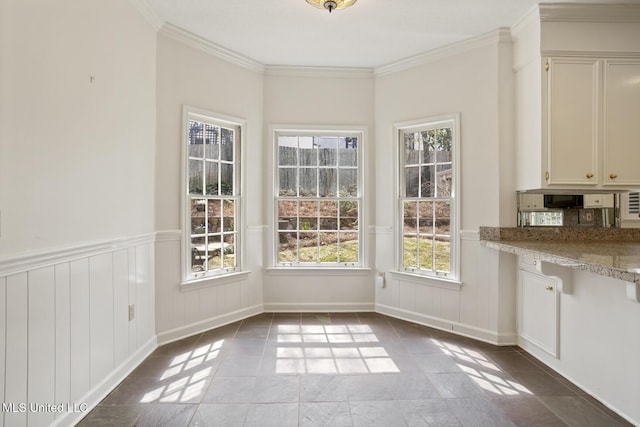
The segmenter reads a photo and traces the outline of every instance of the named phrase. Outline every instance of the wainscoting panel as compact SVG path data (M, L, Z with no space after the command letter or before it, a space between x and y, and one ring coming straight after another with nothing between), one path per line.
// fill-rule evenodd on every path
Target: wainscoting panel
M113 273L113 257L112 253L90 257L89 280L90 288L89 297L90 319L90 352L91 384L96 384L109 373L114 366L114 339L109 339L114 337L114 311L113 296L114 292Z
M129 354L129 322L128 318L129 292L129 283L128 250L124 249L113 253L113 286L114 314L113 318L114 334L114 347L113 352L114 362L114 366L118 366L125 361Z
M55 305L56 309L55 322L55 404L65 404L71 401L70 394L71 362L71 329L70 306L71 302L70 281L70 263L63 263L55 266ZM56 413L54 417L59 418L65 414L60 413Z
M28 272L28 379L27 384L28 402L40 403L53 403L55 399L55 358L49 356L55 354L55 286L51 286L55 279L55 269L51 266ZM27 415L29 425L48 425L53 422L54 416L53 412L28 410Z
M127 248L128 264L128 301L136 301L136 263L135 248ZM128 344L129 350L128 354L130 355L134 353L138 347L138 338L137 334L138 326L138 322L128 322ZM128 313L128 306L127 311Z
M156 347L154 324L155 309L153 257L155 234L130 238L0 260L0 374L4 385L0 390L4 409L0 415L0 426L29 426L74 425L111 390ZM129 318L129 304L134 305L133 318Z
M499 345L514 344L516 335L511 323L502 321L498 314L512 312L515 301L509 289L513 284L503 279L500 274L500 268L506 268L496 252L482 247L479 240L479 233L474 230L461 230L461 263L460 280L462 284L456 288L425 279L421 282L401 274L394 274L394 266L392 262L385 261L380 263L378 270L387 269L385 288L376 288L376 311L389 315L412 321ZM379 233L376 237L378 241L378 259L383 259L387 249L393 242L387 233Z
M6 277L6 343L5 382L5 402L16 405L27 402L28 354L28 283L27 272ZM13 406L12 411L4 413L6 427L27 425L27 413L19 411L17 406Z
M197 286L181 288L181 233L178 229L159 232L155 247L156 261L155 265L157 298L156 323L158 342L163 344L263 312L261 268L246 262L246 273L235 277L206 280ZM259 243L262 233L262 229L247 229L248 239ZM255 268L256 273L250 269Z
M90 388L91 373L90 358L90 313L89 258L84 258L70 263L71 271L71 304L70 311L71 351L71 364L72 368L70 378L71 382L70 395L72 402L78 402Z
M137 339L136 348L140 348L151 336L155 335L155 309L154 272L154 262L153 258L154 248L152 244L135 246L135 274L134 278L135 288L135 316L134 320L137 325Z

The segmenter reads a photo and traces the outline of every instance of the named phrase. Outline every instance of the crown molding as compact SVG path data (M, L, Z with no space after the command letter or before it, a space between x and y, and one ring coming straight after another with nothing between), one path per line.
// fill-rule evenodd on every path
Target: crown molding
M300 66L266 65L265 70L265 75L270 76L297 77L342 78L357 78L368 79L374 77L373 68L341 67L324 67Z
M510 29L512 39L515 40L519 38L521 33L531 26L531 25L535 25L539 27L540 23L539 9L537 5L512 25Z
M539 4L541 22L579 22L640 23L640 4L622 3L592 4L579 4L556 3L552 4Z
M147 0L129 0L130 4L132 4L140 13L144 18L153 28L157 33L164 24L164 20L161 19L150 5Z
M464 53L478 48L501 43L511 43L511 37L509 28L501 28L482 35L467 39L439 48L381 66L374 68L374 72L375 76L382 76L409 69L422 65L430 63L452 56Z
M160 34L166 35L168 37L194 48L249 70L262 74L265 72L265 66L257 61L223 47L194 34L169 23L165 23L160 30Z

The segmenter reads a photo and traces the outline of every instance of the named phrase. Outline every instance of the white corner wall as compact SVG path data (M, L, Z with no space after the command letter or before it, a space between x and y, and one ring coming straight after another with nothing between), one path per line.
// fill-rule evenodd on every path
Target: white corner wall
M166 342L262 312L262 267L264 226L262 202L262 188L264 166L264 151L262 141L263 77L261 73L222 59L207 52L207 45L203 41L191 38L187 43L175 39L183 34L166 28L158 33L157 50L157 84L156 219L158 238L156 245L156 326L159 342ZM181 242L182 234L181 207L182 112L183 104L209 111L246 120L242 171L245 226L244 269L250 272L247 278L215 284L185 292L180 290L181 276Z
M4 0L0 4L0 369L2 402L17 405L21 403L64 404L64 413L22 411L1 413L0 425L13 426L73 425L156 346L154 326L154 275L155 71L156 31L128 0L112 0L105 2ZM128 305L135 305L135 318L129 321Z
M638 330L640 323L640 307L638 303L630 300L626 294L626 284L622 281L579 270L570 270L569 275L572 282L572 293L560 293L559 344L560 356L558 360L520 337L517 344L552 368L623 416L633 424L640 422L640 337Z
M370 232L369 227L373 220L373 210L375 198L373 160L375 150L374 119L374 79L371 71L353 69L335 70L287 68L274 68L266 70L264 94L265 127L264 131L265 163L263 186L265 210L273 207L273 138L269 131L270 127L280 125L318 126L324 128L331 125L358 128L367 132L363 146L363 162L365 203L363 207L363 221L360 225L365 244L362 256L365 266L373 269L358 271L317 271L312 272L268 270L264 275L264 307L266 311L372 311L374 307L374 274L375 264L373 253L375 235ZM275 233L269 219L274 216L267 214L265 245L273 245ZM266 248L266 258L275 252L270 248ZM266 267L272 266L273 260L265 259Z
M394 124L452 113L460 113L461 222L461 290L398 279L387 274L387 287L376 289L376 310L490 342L504 344L515 342L515 267L513 261L480 246L478 231L479 226L502 226L513 225L507 213L514 203L515 194L504 182L513 182L512 160L507 153L500 152L512 142L511 110L513 101L510 42L503 32L497 31L448 52L444 51L432 61L427 57L423 63L408 69L381 75L376 78L376 146L375 179L376 193L387 196L376 198L376 270L387 272L395 270L395 252L396 202L388 200L397 193L397 168L392 159L396 158L393 132Z

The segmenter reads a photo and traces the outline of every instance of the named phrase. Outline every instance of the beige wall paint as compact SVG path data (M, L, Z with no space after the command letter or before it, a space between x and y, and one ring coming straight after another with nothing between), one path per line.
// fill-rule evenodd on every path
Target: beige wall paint
M376 290L376 303L445 329L450 329L491 340L514 341L515 335L514 262L480 246L476 233L479 226L512 226L504 212L513 202L514 193L506 190L502 182L513 181L511 166L513 159L502 155L501 150L510 143L511 128L508 124L511 92L509 84L502 81L510 67L511 51L499 43L497 37L472 49L376 79L376 194L396 195L397 169L392 159L397 158L393 132L394 124L453 113L460 113L460 143L461 215L460 280L462 284L460 291L431 285L396 279L388 280L387 288ZM376 268L381 271L395 270L394 233L381 233L376 238ZM388 202L388 197L375 199L377 227L397 228L396 205Z
M364 195L367 200L362 208L364 220L360 225L365 245L362 256L365 266L375 268L373 253L374 235L370 233L368 225L373 221L375 171L372 166L375 149L374 120L374 75L366 72L319 71L309 72L305 76L294 70L267 73L265 80L265 122L264 145L266 150L270 150L265 158L265 180L263 184L265 213L272 209L273 141L270 129L276 125L329 126L347 126L367 131L363 146ZM267 273L264 279L264 302L266 310L328 310L331 306L338 310L372 310L374 297L373 280L373 271L365 271L357 275L337 271L326 277L322 272L310 273L283 274ZM264 217L267 225L266 245L273 246L273 229L269 214ZM268 267L273 262L268 258L265 262ZM272 253L268 247L267 256Z
M155 32L128 1L82 2L67 0L51 2L7 0L2 2L0 17L0 209L2 213L0 257L152 232L154 228L155 115Z
M168 37L161 32L158 36L157 63L157 118L158 122L157 139L157 174L156 209L158 230L173 230L181 228L180 207L181 198L180 187L181 178L182 106L187 105L212 112L247 120L244 152L247 164L243 165L246 175L247 225L262 225L261 189L259 185L262 180L262 111L263 105L262 96L263 88L262 75L235 65Z
M198 48L179 42L160 31L157 46L157 131L156 210L159 238L156 247L156 326L160 341L170 340L262 311L262 271L264 230L262 185L265 165L262 138L263 108L263 78L261 74L220 59ZM242 172L244 230L242 228L244 257L243 269L250 272L249 276L223 283L212 281L205 287L187 292L181 291L182 267L181 230L183 226L181 217L182 191L182 125L184 105L245 121Z

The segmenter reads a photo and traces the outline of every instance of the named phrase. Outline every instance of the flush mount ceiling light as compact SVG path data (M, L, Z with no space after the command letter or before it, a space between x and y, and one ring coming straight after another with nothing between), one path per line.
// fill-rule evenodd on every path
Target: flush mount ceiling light
M343 9L352 6L358 0L306 0L308 3L317 8L322 8L326 9L330 12L335 9Z

